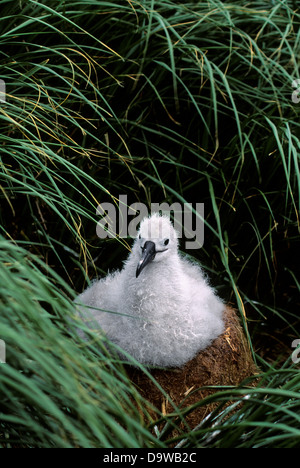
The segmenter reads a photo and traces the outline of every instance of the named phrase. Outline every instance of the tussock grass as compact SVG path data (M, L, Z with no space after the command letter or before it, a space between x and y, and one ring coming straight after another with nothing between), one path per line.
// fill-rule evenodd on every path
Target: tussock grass
M6 80L7 100L0 103L1 286L0 339L6 340L8 361L0 370L0 432L2 445L45 446L166 446L171 443L162 433L154 437L131 402L133 398L141 409L144 402L129 384L118 360L107 355L100 341L89 348L78 342L70 323L74 291L81 292L90 278L120 266L128 251L129 241L117 237L102 242L96 237L97 206L106 200L118 204L119 194L128 194L128 202L205 202L205 244L201 250L191 252L210 275L220 294L237 307L263 373L259 389L221 389L213 398L221 402L234 398L245 403L235 413L212 414L197 431L187 431L181 436L183 446L299 446L298 416L299 370L286 358L292 351L290 347L299 332L299 283L296 254L299 243L300 172L299 167L299 105L292 101L292 81L299 77L300 17L294 1L264 2L179 2L146 0L138 2L67 1L2 0L0 24L0 78Z

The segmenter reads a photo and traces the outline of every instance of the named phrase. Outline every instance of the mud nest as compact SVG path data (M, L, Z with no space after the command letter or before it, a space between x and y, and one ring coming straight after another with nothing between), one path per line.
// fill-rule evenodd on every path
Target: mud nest
M143 371L133 367L127 367L128 376L138 389L141 395L151 404L146 410L155 421L157 414L151 407L152 405L165 415L175 412L170 400L178 407L183 408L196 403L217 390L213 389L201 389L205 386L237 386L245 379L259 373L254 363L248 342L245 336L236 313L232 308L227 307L224 313L225 331L207 348L181 368L163 370L154 368L149 371L168 396L167 398ZM192 429L199 424L207 414L211 412L217 406L216 402L208 405L198 407L186 416L186 421Z

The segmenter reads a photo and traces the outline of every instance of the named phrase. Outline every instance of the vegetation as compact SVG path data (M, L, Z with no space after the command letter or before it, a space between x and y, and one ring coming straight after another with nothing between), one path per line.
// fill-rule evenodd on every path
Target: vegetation
M158 0L121 1L81 0L0 0L0 78L6 82L6 96L0 95L0 194L1 198L0 271L0 338L6 343L7 363L0 365L0 446L51 447L179 447L300 447L299 408L300 372L291 359L292 342L299 336L299 279L297 273L299 244L300 154L298 90L291 83L299 78L300 14L294 0L209 2ZM221 388L210 398L219 403L219 411L214 412L193 431L186 427L176 441L168 440L168 429L158 432L154 421L142 419L146 408L116 356L108 355L103 342L95 337L87 346L75 333L73 299L95 276L105 274L108 269L120 268L130 249L130 240L114 236L101 241L96 235L97 207L106 200L117 204L119 195L127 194L129 204L139 201L149 205L153 202L205 203L205 242L202 249L189 251L204 267L221 296L238 309L262 375L257 387ZM172 418L159 415L168 427ZM223 404L233 402L225 411Z

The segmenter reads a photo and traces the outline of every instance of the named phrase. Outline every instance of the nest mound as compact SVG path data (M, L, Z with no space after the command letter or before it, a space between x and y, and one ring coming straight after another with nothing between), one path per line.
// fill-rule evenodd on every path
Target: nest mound
M216 391L212 389L198 389L205 386L238 385L246 378L257 374L258 370L254 363L248 342L245 336L236 313L232 308L227 307L224 313L225 331L211 345L182 367L174 369L151 369L151 374L175 405L183 408L196 403ZM127 367L128 376L137 387L143 397L164 414L168 414L174 411L173 406L154 383L149 379L147 375L137 368ZM193 429L209 413L216 407L216 402L209 405L199 407L186 416L186 421ZM148 411L153 418L158 418L154 411L149 406Z

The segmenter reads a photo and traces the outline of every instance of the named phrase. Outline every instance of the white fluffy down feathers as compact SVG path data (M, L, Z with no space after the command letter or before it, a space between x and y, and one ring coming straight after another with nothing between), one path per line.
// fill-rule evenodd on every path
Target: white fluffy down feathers
M109 340L118 345L142 364L165 367L181 367L199 352L207 347L223 332L224 326L223 317L224 305L207 282L200 268L179 254L177 234L168 218L156 214L143 220L137 237L122 270L109 275L103 279L97 280L76 299L76 303L82 304L90 307L77 307L81 316L90 328L104 332Z

